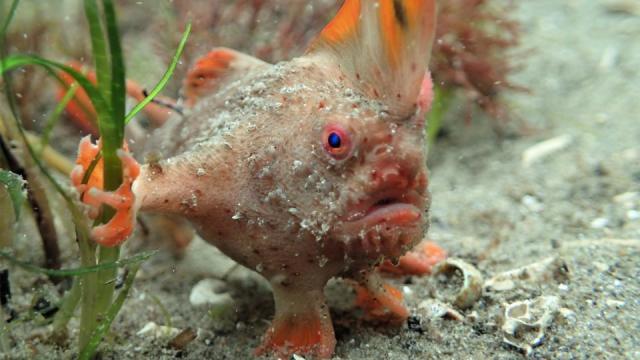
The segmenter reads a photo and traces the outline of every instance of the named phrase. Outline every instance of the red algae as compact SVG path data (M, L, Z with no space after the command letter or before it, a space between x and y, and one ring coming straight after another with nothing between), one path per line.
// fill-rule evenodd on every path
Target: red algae
M469 102L475 103L499 123L509 119L507 108L499 101L499 95L506 90L526 90L512 83L508 78L518 67L510 50L519 45L520 26L518 22L509 15L514 9L515 5L511 2L502 6L495 5L493 1L479 0L453 0L439 3L440 8L434 52L430 68L434 78L434 84L446 90L461 90Z

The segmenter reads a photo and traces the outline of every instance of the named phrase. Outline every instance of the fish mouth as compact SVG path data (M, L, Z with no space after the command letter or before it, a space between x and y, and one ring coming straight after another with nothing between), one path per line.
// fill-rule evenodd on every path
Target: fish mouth
M425 201L424 196L420 195L418 191L411 189L389 189L376 192L351 206L347 217L343 220L352 228L362 229L372 227L379 224L398 226L409 226L416 223L421 219Z

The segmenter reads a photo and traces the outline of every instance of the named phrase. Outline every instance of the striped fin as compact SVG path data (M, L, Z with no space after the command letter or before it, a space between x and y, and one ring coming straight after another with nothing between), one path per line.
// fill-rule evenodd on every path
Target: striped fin
M201 99L215 92L226 85L244 76L254 69L268 66L268 64L260 60L239 52L225 48L215 48L208 53L197 60L193 67L189 71L183 84L183 89L186 107L192 107Z
M307 53L310 56L329 56L340 69L365 93L386 103L392 111L399 115L409 115L414 109L430 57L430 52L435 32L436 0L346 0L336 16L323 30L319 36L311 45Z

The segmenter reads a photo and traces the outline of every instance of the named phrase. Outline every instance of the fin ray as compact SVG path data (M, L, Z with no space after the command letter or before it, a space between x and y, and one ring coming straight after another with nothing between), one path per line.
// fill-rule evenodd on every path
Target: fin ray
M394 112L406 115L415 108L416 102L429 60L431 48L435 32L435 0L346 0L334 19L328 24L308 50L308 55L330 56L340 69L368 95L383 100Z
M268 64L258 59L242 53L226 48L215 48L205 55L198 59L194 65L188 73L183 85L183 91L185 99L185 106L192 107L202 98L216 91L226 85L246 75L247 72L261 67L268 66Z

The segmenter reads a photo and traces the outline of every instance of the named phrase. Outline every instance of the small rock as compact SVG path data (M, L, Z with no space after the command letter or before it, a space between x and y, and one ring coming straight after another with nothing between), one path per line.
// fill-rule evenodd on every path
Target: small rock
M534 196L529 195L525 195L521 200L521 203L529 210L533 212L540 212L544 210L544 205Z
M161 326L153 322L148 322L142 329L137 332L137 335L145 337L158 338L173 337L177 335L181 332L180 329L175 328L166 326Z
M608 226L610 221L609 220L609 219L602 217L601 217L593 220L590 224L591 228L598 229L602 229Z
M522 164L524 167L528 167L537 162L553 154L563 150L569 146L573 140L572 136L568 135L563 135L535 144L524 151L522 155Z
M559 311L560 314L564 320L566 322L570 324L576 322L577 320L575 312L567 308L560 308Z
M627 15L631 15L640 16L640 4L635 0L609 0L604 3L605 9L610 13Z
M479 317L479 315L477 311L473 311L467 315L466 318L468 320L471 322L475 322L478 321Z
M625 302L623 301L612 299L605 299L607 300L605 302L608 307L622 308L625 304Z
M601 262L595 261L591 264L593 264L595 268L596 268L601 272L605 272L609 270L610 269L609 265Z
M215 279L204 279L197 283L192 290L189 299L190 303L195 306L207 305L220 306L227 306L233 304L233 299L227 291L225 282Z
M639 220L640 218L640 211L634 210L628 210L626 214L627 218L632 221Z
M640 192L626 192L617 195L613 197L613 201L624 206L628 208L632 208L636 205L640 204Z

